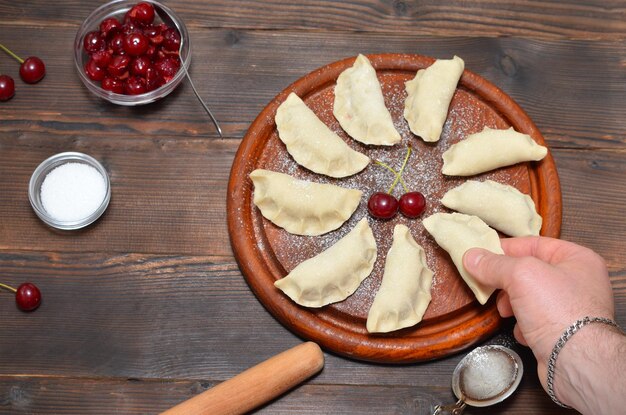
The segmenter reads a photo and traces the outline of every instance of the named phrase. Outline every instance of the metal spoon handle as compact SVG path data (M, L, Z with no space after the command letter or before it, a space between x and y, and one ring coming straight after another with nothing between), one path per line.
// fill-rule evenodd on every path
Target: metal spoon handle
M195 95L209 116L215 126L220 138L223 137L222 131L216 119L197 91L189 74L184 64L181 66L185 72L185 74L190 84Z
M173 12L166 7L156 3L153 3L155 11L164 23L170 27L175 27L181 37L179 49L179 54L181 61L181 66L190 84L195 95L213 122L221 139L223 136L222 131L216 119L208 107L200 96L193 83L185 64L182 60L182 54L184 42L182 35L183 32L177 20L172 17ZM191 53L191 49L189 46L189 53Z

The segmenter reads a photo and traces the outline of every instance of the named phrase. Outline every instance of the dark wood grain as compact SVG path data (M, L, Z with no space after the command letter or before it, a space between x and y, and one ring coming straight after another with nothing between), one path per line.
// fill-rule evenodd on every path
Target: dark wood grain
M0 413L54 413L58 415L73 414L111 414L111 408L124 408L124 414L138 414L157 413L172 406L213 386L216 382L199 380L195 381L173 381L132 379L54 378L40 378L15 380L9 377L0 377ZM363 388L356 388L346 385L307 384L297 388L273 403L257 410L254 414L306 414L313 415L337 413L337 408L350 408L359 414L431 415L434 405L453 402L452 394L444 388L401 386L374 386ZM540 388L528 386L519 391L506 402L490 408L468 408L465 413L469 415L495 414L527 415L529 411L533 413L568 414L572 412L554 407Z
M33 280L42 288L45 298L41 308L34 314L17 313L12 302L0 301L0 314L12 317L5 321L0 337L3 362L0 413L101 413L115 407L124 412L154 412L233 376L258 362L300 342L265 312L247 287L234 262L212 257L197 258L134 255L58 254L4 252L0 257L0 269L17 280ZM327 354L325 370L310 382L316 388L298 390L268 407L263 413L300 412L315 413L315 401L320 408L359 408L359 414L366 410L359 401L370 395L384 402L366 404L375 409L387 404L398 413L416 398L422 406L452 399L448 386L452 370L462 356L453 356L433 364L406 365L401 367L360 363ZM555 413L547 397L539 390L533 359L528 350L515 346L526 364L526 374L516 398L488 413L523 413L531 408L539 413ZM613 277L618 297L626 298L626 274L623 270ZM510 334L495 336L490 342L512 346ZM616 310L620 323L625 325L626 307L621 300ZM16 339L28 339L15 347ZM426 413L421 405L417 413Z
M8 219L0 221L0 249L48 250L52 245L63 252L98 251L110 252L177 253L189 255L232 255L227 232L225 204L229 168L239 143L229 140L191 140L175 137L169 140L126 140L62 137L59 142L39 133L28 133L28 140L17 140L5 135L0 138L0 184L3 196L0 200L0 215ZM559 174L566 184L562 186L564 204L562 237L588 246L604 254L610 266L615 270L626 262L626 253L620 248L626 225L621 219L626 190L623 179L626 170L623 152L566 150L553 149ZM47 157L58 152L72 150L87 152L103 162L112 178L112 201L104 216L92 226L78 232L69 233L51 230L36 217L29 204L27 193L28 180L36 166ZM586 200L592 200L593 210Z
M72 45L79 23L102 1L58 1L0 1L0 41L24 56L37 55L47 61L47 77L35 86L19 81L16 63L1 53L0 71L16 78L16 97L0 104L0 281L15 284L29 280L42 287L44 303L32 314L18 312L10 294L0 291L0 414L156 413L302 341L270 316L247 286L231 252L226 225L227 177L238 145L256 115L281 90L306 73L334 61L362 53L414 53L438 57L462 56L470 69L502 88L529 114L546 139L554 155L562 187L563 209L562 238L587 245L605 256L614 290L618 323L626 326L626 267L624 207L626 203L626 119L622 114L626 99L626 10L622 0L596 1L398 1L392 0L273 2L176 0L167 1L185 20L191 31L194 52L191 73L199 90L223 125L227 138L219 140L186 82L167 99L142 108L121 108L96 99L80 84L72 59ZM325 371L298 389L258 410L263 414L429 414L433 404L453 401L449 377L462 355L454 355L435 362L396 366L362 363L327 353ZM111 174L113 186L112 204L100 221L80 232L53 232L36 218L29 205L26 188L31 172L40 161L59 151L79 150L101 159ZM539 387L533 354L511 341L512 321L488 342L513 346L523 357L526 371L519 390L503 404L481 410L469 408L466 414L564 414Z
M626 28L626 11L622 2L618 0L570 1L565 3L555 0L539 2L527 0L496 2L485 0L469 2L459 0L444 2L433 0L365 0L305 2L265 2L261 5L253 0L198 2L191 0L170 0L165 3L180 14L190 26L275 30L296 29L308 31L323 30L357 32L405 33L410 35L465 36L478 34L491 37L502 36L511 36L541 38L554 38L623 39ZM80 23L87 15L101 3L95 0L85 1L66 1L51 9L44 0L30 1L28 13L17 3L5 3L0 6L0 23L4 24L16 20L35 26L42 24L60 26Z
M272 317L250 291L233 258L128 254L76 253L4 251L0 255L0 270L6 283L14 284L28 280L37 284L44 294L43 304L35 313L18 313L13 301L0 301L0 315L7 316L0 334L0 345L3 375L26 376L62 376L226 380L256 363L295 345L300 341ZM398 366L363 363L327 354L325 369L314 382L363 385L448 385L450 374L462 356L457 355L431 363ZM626 273L622 262L611 267L611 277L617 298L616 313L619 324L626 324ZM510 327L489 340L496 344L511 345ZM532 361L528 360L528 381L532 379Z
M125 138L61 137L51 140L49 135L29 134L19 140L5 136L0 137L0 185L4 191L0 202L0 215L8 219L0 222L0 248L11 246L27 249L52 245L64 250L81 251L184 253L227 255L231 252L227 237L225 204L226 188L230 166L237 144L226 140L188 140L184 138L155 140L137 137L133 141ZM27 190L30 176L39 163L53 154L70 150L88 153L102 162L111 177L112 195L110 204L104 215L95 225L76 232L56 231L48 227L37 218L29 204Z
M192 28L193 54L191 74L199 91L213 110L228 137L241 138L256 115L277 93L303 75L332 62L362 53L406 53L448 58L457 53L466 61L466 68L484 77L505 91L530 115L552 147L622 148L626 142L626 121L622 110L626 97L626 75L623 59L626 54L626 43L605 41L533 40L514 38L468 38L416 37L408 35L372 33L367 35L349 33L317 32L312 35L296 31L281 32ZM0 29L26 49L47 59L48 74L41 84L30 86L18 83L16 95L9 105L0 105L0 131L12 132L26 141L29 132L45 132L53 142L63 136L105 138L158 138L183 137L216 138L214 128L187 83L183 82L167 99L139 108L126 108L107 103L94 96L80 83L71 57L72 44L77 28L65 26L25 31L12 23ZM11 61L1 59L0 70L17 77L17 69ZM44 47L38 39L49 35L59 41ZM205 56L213 57L207 62Z

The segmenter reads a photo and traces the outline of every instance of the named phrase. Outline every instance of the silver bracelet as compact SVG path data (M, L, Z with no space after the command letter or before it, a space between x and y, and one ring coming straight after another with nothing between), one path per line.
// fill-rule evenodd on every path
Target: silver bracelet
M554 392L554 387L553 383L555 366L558 355L568 340L579 330L586 325L592 323L600 323L615 327L616 328L621 331L620 326L614 321L610 319L601 317L591 317L587 316L578 320L567 328L560 337L556 343L549 358L547 370L547 393L555 403L562 407L570 409L572 408L562 403L556 396Z

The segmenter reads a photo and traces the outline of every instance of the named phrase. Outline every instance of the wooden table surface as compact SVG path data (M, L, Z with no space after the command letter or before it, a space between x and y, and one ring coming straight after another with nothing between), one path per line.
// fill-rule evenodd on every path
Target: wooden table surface
M167 2L187 23L193 42L192 78L224 128L225 137L220 140L186 82L165 100L136 109L110 105L91 95L78 79L72 58L74 37L81 22L100 2L94 0L24 1L0 0L0 41L20 55L41 57L47 64L47 76L36 86L20 82L16 63L0 53L0 72L14 76L17 90L14 99L0 104L0 281L13 285L29 280L40 286L44 300L39 310L28 314L18 311L10 293L0 294L0 413L22 414L157 413L303 341L279 324L259 303L246 284L233 257L226 226L226 190L230 167L241 139L257 114L284 87L317 67L360 53L413 53L445 58L457 54L465 59L466 67L498 85L525 109L546 138L556 160L563 193L562 238L589 246L605 257L615 292L617 321L626 326L626 265L624 208L626 204L626 10L625 1L526 1L498 2L366 0L336 1L171 0ZM358 362L327 353L323 373L257 411L264 414L430 414L435 403L451 403L450 376L462 354L427 363L394 366ZM98 158L111 173L112 201L103 218L82 231L56 232L35 217L26 193L31 173L43 159L62 151L80 151ZM523 355L526 372L519 390L508 401L488 409L467 409L466 414L546 414L569 413L553 404L539 385L532 353L514 345ZM510 324L489 342L512 344Z

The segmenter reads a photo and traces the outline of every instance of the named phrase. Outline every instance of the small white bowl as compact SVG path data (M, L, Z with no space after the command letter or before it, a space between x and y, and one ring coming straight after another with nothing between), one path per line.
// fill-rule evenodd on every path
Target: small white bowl
M35 170L30 178L29 187L29 199L32 207L39 218L48 225L55 228L63 230L73 230L85 227L97 220L105 211L110 201L111 193L110 179L106 170L99 161L88 155L77 152L63 152L50 157L42 162ZM83 163L96 169L102 176L105 182L105 196L98 208L86 217L78 220L70 221L59 220L48 214L43 205L41 199L41 187L44 180L53 169L69 162L78 163Z

